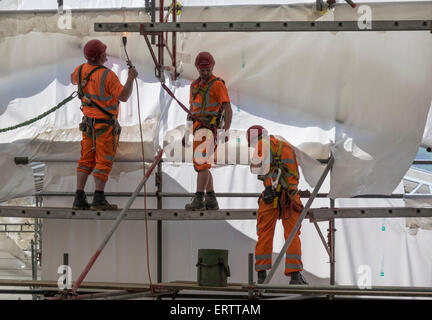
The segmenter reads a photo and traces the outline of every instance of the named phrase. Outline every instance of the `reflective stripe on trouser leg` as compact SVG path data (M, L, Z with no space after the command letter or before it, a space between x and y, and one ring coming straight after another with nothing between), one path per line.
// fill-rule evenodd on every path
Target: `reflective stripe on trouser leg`
M195 141L194 139L193 144L193 160L194 168L197 172L212 168L212 161L213 163L212 157L214 153L215 152L210 152L209 147L210 149L213 144L213 142L209 143L206 143L206 141ZM211 135L211 139L213 139L212 137Z
M114 146L113 131L113 126L104 124L96 124L95 129L100 129L108 127L106 131L102 130L99 132L103 132L97 137L96 142L96 152L95 159L96 165L93 171L93 175L98 178L104 181L108 181L108 176L112 169L113 162L115 154Z
M256 244L255 253L255 271L271 269L272 264L272 260L273 238L276 223L278 216L278 212L277 208L273 209L272 205L267 205L261 200L260 200L257 219L257 230L258 240Z
M92 138L82 133L81 150L81 156L78 162L77 171L83 172L89 174L92 172L95 166L95 154L91 147L93 147Z
M303 270L303 267L301 257L301 251L300 228L294 237L291 244L286 251L285 268L284 274L288 276L292 272L299 271ZM287 239L296 222L300 215L301 214L293 210L291 214L288 219L282 219L282 223L284 228L284 234L285 240Z

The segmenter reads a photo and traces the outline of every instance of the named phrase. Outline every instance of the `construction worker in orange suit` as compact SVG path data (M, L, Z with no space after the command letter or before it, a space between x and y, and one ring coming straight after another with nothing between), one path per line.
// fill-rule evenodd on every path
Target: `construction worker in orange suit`
M258 273L258 283L263 283L267 275L266 271L272 268L273 237L277 220L281 219L283 224L285 241L288 238L303 209L298 189L299 175L297 160L294 150L289 143L273 136L268 136L267 131L262 126L256 125L247 129L247 136L248 146L254 148L254 153L251 162L251 172L258 175L258 179L263 181L265 188L259 199L259 206L257 220L257 232L258 238L255 250L255 268ZM302 271L300 228L287 250L286 254L284 274L291 277L290 284L307 284L300 271Z
M112 167L118 144L121 129L117 119L119 111L119 101L126 102L131 95L133 88L133 81L139 75L134 67L129 69L127 81L123 87L115 73L104 66L106 60L106 45L98 40L91 40L84 46L84 55L88 62L77 67L71 75L71 82L78 86L78 93L82 103L83 119L79 126L82 132L81 155L77 168L77 185L75 197L73 204L73 209L110 210L115 210L118 206L109 204L104 195L105 185ZM95 192L91 206L87 201L84 189L88 176L93 173L95 184Z
M214 190L213 179L210 169L214 160L214 153L216 148L214 136L216 133L216 129L221 128L227 132L230 128L232 117L232 110L227 89L223 80L213 75L213 70L215 63L213 56L207 52L200 52L195 59L195 65L199 74L199 78L194 81L190 87L190 110L195 119L188 116L188 120L193 122L192 131L194 136L193 149L193 158L194 168L197 172L197 188L193 201L185 206L185 210L218 210L219 207ZM183 145L185 145L185 136L183 139ZM225 142L229 137L225 135Z

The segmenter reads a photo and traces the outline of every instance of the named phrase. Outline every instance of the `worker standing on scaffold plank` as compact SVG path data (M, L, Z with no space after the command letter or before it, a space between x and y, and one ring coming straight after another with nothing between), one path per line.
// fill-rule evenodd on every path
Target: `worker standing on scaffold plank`
M263 283L267 275L266 271L272 268L273 237L277 220L281 219L283 224L285 241L288 238L302 211L303 207L298 189L299 175L297 160L294 150L290 144L271 135L261 126L255 125L247 129L247 136L248 146L255 148L251 163L251 172L258 175L258 179L263 181L265 189L259 198L259 206L257 220L257 231L258 239L255 250L255 268L258 273L258 284ZM301 257L301 251L300 228L286 252L285 268L284 274L291 277L290 284L307 284L300 272L303 268Z
M116 210L118 206L109 204L104 195L105 185L112 167L119 140L121 128L117 120L119 111L119 101L126 102L131 95L133 88L133 80L139 75L134 67L129 69L126 84L123 86L114 72L105 67L107 46L99 40L91 40L84 46L84 55L88 62L77 67L71 76L71 82L78 85L78 94L83 103L81 109L84 115L79 127L82 132L81 151L81 157L78 163L77 172L77 188L73 205L73 209L84 210L88 209L95 210ZM93 173L95 184L95 192L91 206L87 201L84 189L88 176Z
M214 154L216 147L216 130L221 127L227 132L230 128L232 117L232 111L228 91L223 80L213 75L213 70L215 63L213 56L207 52L201 52L196 56L195 65L199 73L199 78L192 83L190 89L190 111L194 118L188 116L187 121L193 121L193 133L194 137L193 146L193 158L194 168L197 172L197 189L193 201L185 206L185 210L218 210L219 208L214 190L212 173L210 171L214 158ZM183 138L183 145L185 145L185 138ZM225 134L225 142L228 138Z

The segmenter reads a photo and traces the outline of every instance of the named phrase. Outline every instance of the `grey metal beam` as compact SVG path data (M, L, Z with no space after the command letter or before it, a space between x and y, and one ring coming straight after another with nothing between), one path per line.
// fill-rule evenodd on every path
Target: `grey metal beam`
M148 13L149 9L148 11L145 7L130 7L108 8L71 8L63 7L63 11L67 10L74 14L83 14L90 13L98 14L111 13L134 12L141 13L139 12L144 12ZM58 9L27 9L23 10L0 10L0 15L22 15L26 14L37 15L48 15L61 14L62 12ZM163 11L167 11L171 8L169 6L165 6ZM160 9L159 7L155 7L154 11L159 11ZM185 7L181 6L182 10Z
M115 12L126 12L130 11L141 12L151 12L152 8L140 7L136 7L130 6L132 7L102 8L63 8L63 10L71 10L72 13L96 13L101 14ZM316 6L312 3L294 3L292 4L265 4L231 5L223 6L236 9L241 8L260 8L264 6L267 8L272 8L274 9L284 7L295 9L300 8L311 8ZM0 10L0 15L14 15L31 14L35 15L40 14L55 14L59 13L59 9L27 9L21 10L18 9L14 10ZM404 6L409 5L414 7L419 5L423 6L427 6L428 3L424 1L411 1L389 2L376 1L367 3L367 5L372 7L378 6L382 7L391 6ZM190 8L201 10L208 8L208 6L181 6L182 10L186 10ZM333 6L337 8L346 6L346 3L337 3ZM154 10L158 11L160 10L159 6L154 5ZM164 6L164 11L168 11L170 7L168 6Z
M0 206L0 217L13 217L36 218L67 219L103 220L114 220L118 217L120 210L111 211L74 210L69 208L31 207L22 207ZM246 210L242 210L238 209L232 210L204 211L190 211L170 209L147 209L147 220L217 220L240 219L256 219L257 211L252 209ZM145 220L144 209L129 209L125 218L127 220Z
M49 158L41 157L42 158L37 157L31 158L24 156L18 156L13 158L16 165L24 165L31 164L43 165L46 163L67 163L71 162L73 163L77 163L79 159L77 158L59 158L53 157ZM142 163L142 158L125 158L127 159L116 158L114 162L123 163ZM315 159L323 164L327 163L329 161L326 159ZM177 164L180 162L167 161L162 159L161 162L164 163L172 163ZM225 163L224 166L233 166L238 164ZM146 159L146 163L151 163L151 160ZM427 163L432 165L432 160L431 163Z
M361 207L357 208L329 208L311 209L307 212L319 220L325 220L341 218L392 218L415 217L432 217L432 207L422 207L424 208L416 207L372 207L370 208Z
M432 194L401 194L381 195L377 194L375 195L362 195L353 197L353 198L372 199L400 199L425 200L432 199ZM196 193L162 192L147 192L145 197L167 197L176 198L193 197ZM216 194L219 198L225 197L230 198L249 198L247 197L258 198L262 193L225 193L221 192ZM76 192L62 192L48 191L46 192L40 192L32 195L35 196L46 197L51 196L74 197ZM105 192L105 195L109 197L129 197L133 194L129 192ZM300 191L300 198L309 198L311 193L307 191ZM316 197L319 198L328 198L328 193L318 193ZM86 196L93 196L94 192L88 192ZM137 197L144 197L144 193L139 193ZM350 198L337 198L340 199L352 199Z
M94 23L94 32L139 32L143 33L166 32L321 32L325 31L329 32L346 31L430 31L432 24L430 20L403 20L399 21L393 20L383 20L379 21L372 21L369 29L357 21L275 21L231 22L196 22L142 23Z
M61 158L61 159L53 157L49 158L39 158L37 157L29 159L29 157L23 156L14 157L15 164L20 165L25 165L33 163L38 166L42 166L42 169L45 163L66 163L70 162L74 163L78 162L78 159L68 158ZM142 163L142 159L136 158L132 158L128 159L115 159L115 163ZM412 163L414 165L432 165L432 160L414 159ZM328 163L328 159L315 159L323 164ZM178 164L178 162L164 161L162 158L161 163L174 163ZM234 165L232 164L224 164L227 165Z
M263 290L274 292L295 294L293 293L308 294L317 294L348 295L371 296L413 296L427 298L432 298L432 288L424 287L397 287L383 286L367 288L363 289L357 286L319 286L297 285L283 286L265 285L263 284L254 286L253 289L258 290ZM250 286L244 285L243 288L251 288Z
M414 217L432 217L432 207L423 208L403 207L372 208L315 208L309 209L306 217L318 221L341 218L391 218ZM105 211L75 210L68 208L40 207L28 207L0 206L0 217L48 218L49 219L72 219L95 220L115 220L120 211ZM147 209L147 220L154 220L253 220L257 218L258 209L222 209L215 211L188 211L181 209ZM127 220L145 220L144 209L129 209L125 218Z

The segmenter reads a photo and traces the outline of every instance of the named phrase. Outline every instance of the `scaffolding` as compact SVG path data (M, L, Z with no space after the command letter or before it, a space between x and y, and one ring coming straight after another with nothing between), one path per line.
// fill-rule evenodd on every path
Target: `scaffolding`
M335 208L335 199L330 199L330 208L308 208L305 212L305 218L314 224L323 245L329 257L330 269L330 286L299 288L291 286L287 287L262 286L253 284L253 267L249 261L250 284L231 284L226 288L218 288L198 287L195 283L178 281L167 283L163 283L162 264L162 221L219 220L256 220L258 209L222 209L215 211L188 211L180 209L163 209L163 198L182 197L190 197L192 193L171 193L163 192L163 169L162 162L158 162L155 181L157 192L146 194L147 197L157 197L157 209L149 209L145 212L141 209L129 209L123 220L147 220L157 221L157 282L154 286L158 298L216 298L220 297L236 299L273 299L292 298L292 295L300 294L311 297L335 295L360 296L389 296L432 297L432 293L422 288L395 287L391 290L385 287L376 287L368 291L354 287L336 286L335 271L336 264L335 257L335 219L369 218L432 217L432 208L404 207L384 207ZM27 207L1 206L0 211L0 217L19 217L34 218L39 220L44 219L118 220L120 211L99 211L75 210L68 208L42 207ZM142 285L141 292L134 291L134 284L123 284L124 290L120 292L115 291L115 284L102 288L104 284L83 282L78 291L80 299L125 298L151 297L150 285ZM54 289L49 289L44 288L46 281L32 282L33 288L29 293L39 294L43 292L48 296L54 295ZM319 193L317 188L315 194L301 191L302 199L307 198L311 204L316 197L328 198L326 193ZM407 195L399 194L392 195L373 195L357 197L364 198L403 199ZM217 197L256 197L260 194L252 193L246 194L238 193L220 193ZM328 230L327 239L322 233L317 222L328 222ZM41 193L36 196L73 196L73 193ZM133 194L127 193L112 193L106 195L128 197L132 199ZM413 161L417 164L429 164L431 161ZM19 295L25 291L13 291ZM93 290L90 294L83 289ZM145 196L136 192L135 196ZM262 290L266 290L266 294L262 296ZM421 197L430 197L430 195L421 195ZM203 295L203 291L211 291ZM29 283L24 281L22 285Z
M162 163L160 159L163 149L152 166L157 167L156 178L157 192L144 195L140 191L149 176L144 177L133 194L127 193L107 193L108 196L122 196L129 197L128 204L120 211L102 211L93 212L63 208L31 207L0 207L0 217L30 217L38 219L72 219L115 220L114 228L104 240L100 248L74 286L75 292L82 283L82 288L110 290L107 292L93 292L78 296L84 299L111 298L134 298L151 296L150 290L155 288L155 294L159 297L180 297L181 290L225 292L224 297L263 298L262 292L264 289L268 298L290 298L291 294L315 295L407 296L432 298L432 288L377 287L364 289L356 287L335 285L335 219L348 218L419 217L432 217L432 208L397 207L383 208L335 208L335 199L330 199L330 208L310 208L315 197L327 197L327 194L319 193L319 189L330 171L333 163L333 156L328 159L326 169L312 194L302 193L302 198L308 198L306 206L279 255L274 266L262 286L254 284L251 263L249 258L249 284L231 284L225 288L215 288L199 287L194 283L178 282L162 283L162 221L167 220L225 220L256 219L257 209L224 209L216 211L196 211L190 212L183 210L163 209L163 197L190 197L191 193L163 193L162 176ZM201 22L176 22L177 10L181 9L174 0L169 7L164 7L164 0L159 0L159 10L154 1L146 1L146 10L151 16L151 23L95 23L94 32L138 32L145 37L148 47L156 66L156 76L163 84L165 67L164 54L165 48L171 60L172 79L177 79L176 32L324 32L385 31L432 31L432 20L395 20L375 21L367 28L356 21L301 21ZM82 282L86 274L118 225L123 220L140 220L145 219L157 221L157 284L152 288L148 285L114 284L99 284ZM314 225L330 258L330 286L293 286L285 287L268 285L285 251L304 218L308 218ZM128 209L137 196L157 197L157 208L145 211ZM24 282L13 282L16 286L47 287L56 287L57 283L42 281ZM319 228L317 222L327 221L329 225L327 241ZM260 194L245 194L225 193L217 196L222 197L256 197ZM378 195L362 196L357 198L405 198L406 194L388 196ZM37 196L70 196L74 193L40 192ZM16 164L24 164L29 161L24 157L16 157ZM431 161L417 161L412 164L431 164ZM0 285L12 285L10 281L0 281ZM157 45L157 55L153 50L150 44ZM171 47L169 46L168 33L171 33ZM156 22L156 11L159 11L159 22ZM42 163L49 159L36 159ZM151 43L146 37L151 35ZM207 297L201 294L194 297ZM168 22L170 14L173 21ZM214 293L207 296L215 297Z

